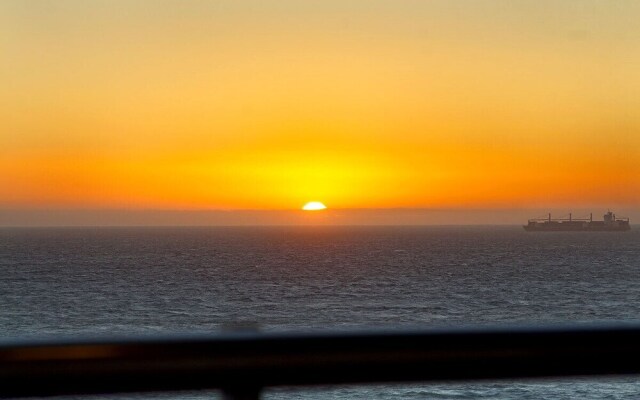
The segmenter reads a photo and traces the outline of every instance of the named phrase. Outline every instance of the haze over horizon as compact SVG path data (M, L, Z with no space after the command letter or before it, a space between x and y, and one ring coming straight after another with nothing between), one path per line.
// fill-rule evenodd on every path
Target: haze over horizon
M606 209L519 209L486 209L482 210L428 209L395 208L397 209L330 209L318 212L307 212L299 210L112 210L0 210L0 227L36 227L85 226L89 227L112 226L249 226L337 225L471 225L522 225L530 218L545 217L550 211L554 218L565 217L571 212L574 218L588 218L592 212L594 220L601 220ZM640 211L636 209L611 209L620 217L630 217L632 225L640 220Z
M327 222L342 224L374 221L403 223L453 220L491 221L501 217L510 224L547 212L593 211L597 217L607 208L640 221L640 26L639 2L565 1L480 2L422 1L279 1L85 2L77 0L29 2L11 0L0 2L0 121L0 225L126 224L134 220L143 225L194 224L202 217L211 224L245 224L250 215L256 224ZM322 218L292 211L313 200L329 205Z

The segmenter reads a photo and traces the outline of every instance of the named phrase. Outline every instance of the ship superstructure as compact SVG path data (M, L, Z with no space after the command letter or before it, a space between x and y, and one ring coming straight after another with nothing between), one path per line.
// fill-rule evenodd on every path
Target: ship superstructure
M593 213L590 214L589 218L573 218L571 212L567 218L552 218L551 213L549 213L547 218L536 218L528 220L528 224L523 226L525 230L530 231L626 231L630 230L630 223L629 218L617 217L613 212L609 211L604 215L603 220L593 220Z

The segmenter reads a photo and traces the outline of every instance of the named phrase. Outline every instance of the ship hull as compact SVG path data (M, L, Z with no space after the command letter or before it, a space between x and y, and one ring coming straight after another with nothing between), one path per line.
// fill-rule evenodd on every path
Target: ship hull
M601 232L606 231L611 232L615 232L630 231L630 225L610 226L546 226L537 224L539 225L535 226L524 225L523 227L526 231L531 232ZM556 224L559 225L565 225L563 224Z

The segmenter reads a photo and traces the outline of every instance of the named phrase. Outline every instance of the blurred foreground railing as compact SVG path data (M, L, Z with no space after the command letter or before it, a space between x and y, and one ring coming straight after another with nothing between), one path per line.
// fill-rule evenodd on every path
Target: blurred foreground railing
M474 329L318 334L243 333L207 336L184 336L152 339L146 338L106 341L0 342L0 397L16 397L151 391L222 389L229 399L257 399L261 389L269 386L296 385L489 379L640 373L640 326L623 326Z

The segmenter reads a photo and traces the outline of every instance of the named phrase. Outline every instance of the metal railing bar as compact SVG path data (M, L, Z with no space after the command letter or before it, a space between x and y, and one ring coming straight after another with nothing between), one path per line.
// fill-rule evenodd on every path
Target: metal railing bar
M0 397L5 398L82 394L102 394L124 392L222 389L232 398L256 398L261 388L272 386L428 381L444 381L589 375L640 374L640 325L602 326L478 328L392 332L371 331L367 332L300 334L253 333L200 336L180 336L156 338L135 338L99 340L71 340L0 342Z

